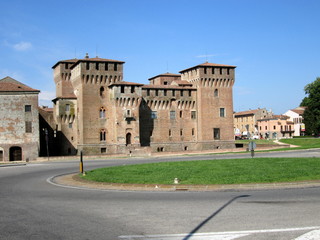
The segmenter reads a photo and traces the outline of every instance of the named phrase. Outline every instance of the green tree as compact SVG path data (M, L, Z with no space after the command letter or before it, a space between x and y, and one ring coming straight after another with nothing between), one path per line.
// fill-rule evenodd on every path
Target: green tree
M318 77L315 81L311 83L306 85L304 89L306 95L307 95L302 101L300 105L301 106L307 107L303 115L305 126L306 124L306 133L309 134L313 134L318 135L320 132L320 78Z

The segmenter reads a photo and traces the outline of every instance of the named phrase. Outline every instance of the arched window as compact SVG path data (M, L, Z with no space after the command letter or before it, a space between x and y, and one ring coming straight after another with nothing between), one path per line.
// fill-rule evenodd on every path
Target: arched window
M219 94L218 89L215 89L214 92L214 97L218 97Z
M107 118L106 117L106 111L104 107L101 107L100 110L99 115L101 119Z
M99 90L100 96L100 97L104 98L106 93L106 91L104 87L100 87L100 92Z
M101 129L100 132L100 141L106 141L106 133L105 129Z

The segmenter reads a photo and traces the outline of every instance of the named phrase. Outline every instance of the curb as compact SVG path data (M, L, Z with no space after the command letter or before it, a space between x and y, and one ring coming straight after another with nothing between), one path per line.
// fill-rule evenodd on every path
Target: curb
M132 191L148 191L153 192L157 191L168 192L201 192L224 191L233 191L256 190L262 190L285 189L310 188L316 187L320 187L320 180L311 181L295 182L273 183L242 184L211 185L190 185L174 184L170 185L158 184L139 184L105 183L89 181L81 178L78 173L69 174L56 176L51 178L50 181L56 185L66 187L86 189L97 190L109 190Z
M25 163L22 163L18 164L0 164L0 167L6 167L19 166L24 166L28 164Z

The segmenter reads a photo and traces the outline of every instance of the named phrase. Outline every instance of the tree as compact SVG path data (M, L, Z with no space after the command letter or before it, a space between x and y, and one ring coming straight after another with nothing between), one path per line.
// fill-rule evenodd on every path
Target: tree
M306 107L306 109L303 115L305 126L306 124L306 130L307 134L310 134L319 135L320 131L320 78L318 77L315 81L306 85L304 89L306 95L307 95L302 101L300 105Z

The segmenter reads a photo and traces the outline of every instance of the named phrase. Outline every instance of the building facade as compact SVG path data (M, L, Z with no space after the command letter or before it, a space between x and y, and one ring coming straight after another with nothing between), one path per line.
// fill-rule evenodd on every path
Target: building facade
M305 110L305 107L298 107L294 109L292 109L287 111L284 115L288 116L290 119L294 124L294 136L304 136L305 134L305 125L303 121L303 114Z
M132 153L140 151L154 152L161 151L175 151L204 150L234 147L233 122L233 108L232 89L235 79L235 66L207 63L202 64L183 70L178 74L166 73L150 78L148 85L123 81L123 61L99 58L91 58L87 55L84 59L75 59L60 61L53 66L54 78L56 86L56 96L53 109L53 130L60 143L61 155L76 154L82 151L86 154L101 154Z
M33 89L9 77L7 77L0 80L0 161L27 161L37 159L39 152L39 124L38 101L39 90Z
M293 136L294 130L294 123L292 122L288 116L282 115L273 115L273 116L258 120L258 126L259 130L260 138L269 139L273 139L290 138Z
M234 113L234 127L235 137L238 138L255 138L259 137L259 132L258 123L257 121L259 120L273 115L272 111L271 110L269 111L264 108L260 109L260 108L252 110L251 110Z

